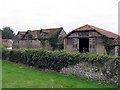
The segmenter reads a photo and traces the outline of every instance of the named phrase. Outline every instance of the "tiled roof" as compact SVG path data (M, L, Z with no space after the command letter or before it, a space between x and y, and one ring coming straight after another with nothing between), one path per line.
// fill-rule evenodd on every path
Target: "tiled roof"
M21 35L26 33L26 31L20 31L16 34L19 35Z
M93 30L97 31L99 33L108 37L109 38L116 38L120 35L118 35L114 33L100 28L90 25L86 24L88 25L85 25L74 30L68 34L69 36L72 32L79 31L86 31L91 30L89 31Z
M33 35L33 39L39 38L38 37L38 33L39 34L41 30L27 30L23 35L21 39L23 39L26 35L28 32Z
M42 29L41 28L42 32L47 33L46 38L50 38L53 34L57 34L58 33L62 30L64 29L61 27L59 28L54 28L46 29Z
M40 33L43 33L41 32L46 33L45 39L46 38L52 37L50 36L54 34L52 33L56 33L62 30L64 28L49 28L51 29L47 29L33 30L29 30L26 32L19 32L18 36L19 35L21 35L21 39L25 38L24 37L28 32L32 34L33 36L32 40L33 39L37 39L40 38Z
M20 31L17 33L18 34L13 37L14 41L16 39L21 39L24 35L26 32L27 31Z
M41 32L48 33L51 31L48 29L41 29Z
M95 30L101 34L106 36L110 38L118 38L119 35L118 35L114 33L100 28L90 25L87 24L87 25L81 27L75 30L76 31L89 30Z

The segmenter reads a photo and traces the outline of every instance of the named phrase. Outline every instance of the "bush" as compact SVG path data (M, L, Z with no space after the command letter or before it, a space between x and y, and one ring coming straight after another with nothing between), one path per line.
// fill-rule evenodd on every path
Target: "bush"
M75 65L76 63L83 62L100 62L98 63L109 61L107 60L112 60L114 62L120 62L120 57L113 57L106 55L102 56L104 55L93 54L89 53L80 53L75 52L71 53L63 51L50 51L42 49L22 49L12 50L8 50L4 49L2 52L2 55L4 60L8 60L13 62L26 64L32 66L39 68L45 69L49 69L57 71L60 71L61 69L70 65Z

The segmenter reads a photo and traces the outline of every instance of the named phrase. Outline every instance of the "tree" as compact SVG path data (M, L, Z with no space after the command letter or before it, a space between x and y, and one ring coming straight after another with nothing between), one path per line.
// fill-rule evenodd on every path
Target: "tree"
M2 30L0 28L0 37L2 34Z
M12 39L14 35L14 34L13 30L9 27L3 27L2 34L2 38L5 39Z

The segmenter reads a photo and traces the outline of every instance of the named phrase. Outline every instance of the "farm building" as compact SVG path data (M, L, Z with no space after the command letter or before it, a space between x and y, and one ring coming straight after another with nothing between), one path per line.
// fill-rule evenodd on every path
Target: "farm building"
M18 32L18 33L13 39L13 49L20 48L43 48L51 50L56 50L63 49L64 44L62 43L64 42L63 39L66 35L66 33L63 29L62 27L60 28L53 28L49 29L33 30L29 30L25 32Z
M115 49L115 56L120 56L120 36L116 39L115 40L115 45L114 43Z
M88 25L85 25L74 30L69 33L68 34L64 39L64 49L69 52L75 51L80 52L90 52L95 53L93 52L100 54L104 54L115 55L115 48L116 46L119 47L120 45L117 43L115 46L116 41L117 42L120 40L119 35L116 34L109 31L107 31L103 29L90 25L86 24Z

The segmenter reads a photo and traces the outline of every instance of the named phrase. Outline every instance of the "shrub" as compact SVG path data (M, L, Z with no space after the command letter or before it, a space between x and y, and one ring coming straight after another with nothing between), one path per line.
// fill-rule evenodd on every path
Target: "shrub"
M46 68L49 69L57 71L60 71L61 69L70 65L75 65L76 63L83 62L100 62L98 63L109 61L107 60L111 60L113 62L120 62L120 57L114 57L106 55L102 56L104 55L93 54L89 53L85 53L73 52L73 53L62 51L50 51L42 49L23 49L11 50L7 50L5 49L2 51L3 59L9 60L13 62L26 64L32 66L39 68L46 69Z

